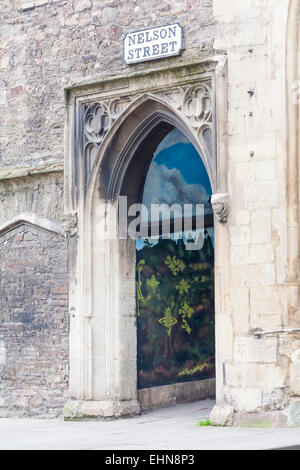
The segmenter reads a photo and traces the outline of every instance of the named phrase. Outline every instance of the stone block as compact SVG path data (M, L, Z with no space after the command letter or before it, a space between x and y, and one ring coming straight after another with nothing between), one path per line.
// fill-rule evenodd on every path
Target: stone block
M48 0L21 0L21 7L23 11L47 4L48 2Z
M252 243L257 244L271 243L271 209L258 209L253 211L251 215L251 227Z
M239 412L234 415L234 427L249 428L258 428L262 429L267 428L279 428L287 426L287 418L283 411L273 411L271 412L254 412L250 413L244 412Z
M279 314L283 311L283 307L281 303L280 293L277 287L271 287L263 286L265 287L250 288L250 310L251 314L275 315Z
M153 388L139 390L138 393L139 403L140 401L142 410L147 410L164 406L176 406L176 394L175 385L168 385L170 386L165 386Z
M272 394L274 391L284 387L287 374L287 370L271 364L257 364L251 363L245 364L237 363L235 364L226 364L225 370L226 380L226 384L235 387L255 388L259 387L263 392L264 396Z
M103 8L102 13L102 20L103 24L109 23L113 21L114 21L115 18L118 12L116 8L106 6L106 7Z
M242 286L234 291L233 296L233 318L234 330L235 334L248 333L249 329L249 288Z
M289 406L287 410L287 414L288 426L295 427L299 427L300 425L300 398L291 398Z
M260 276L260 285L268 286L269 285L274 285L276 280L275 273L275 269L274 264L264 264L260 266L261 275Z
M276 161L274 160L262 160L256 162L256 166L255 177L256 180L268 180L268 179L272 180L276 179L277 176L276 171Z
M252 337L236 337L234 341L234 361L242 363L277 363L277 353L278 339L275 337L267 337L259 339Z
M251 241L251 232L248 225L242 225L240 226L235 226L231 227L230 234L230 242L232 246L250 245Z
M177 383L177 384L138 390L138 397L141 408L144 411L157 408L172 406L178 404L189 403L211 398L215 398L216 392L216 383L215 379L208 379L206 380L183 383Z
M232 318L228 315L220 314L216 320L216 331L218 346L218 354L225 360L231 360L233 357L233 331Z
M65 404L64 411L64 418L66 421L90 419L104 419L119 418L125 416L131 416L140 414L140 406L138 402L133 400L129 401L80 401L70 400Z
M250 327L251 329L255 329L259 328L263 330L273 330L278 329L278 325L280 325L282 320L282 318L280 314L270 315L272 314L266 315L262 313L252 313L250 317Z
M6 348L5 343L4 341L0 341L0 365L5 365L6 363Z
M238 210L236 213L236 225L249 225L250 223L250 212L246 210Z
M24 90L23 86L19 85L21 86L12 87L10 90L10 96L14 98L19 96L23 94Z
M293 394L298 395L300 395L300 363L291 363L290 368L290 386Z
M237 162L236 165L235 172L236 176L236 180L247 181L251 181L255 180L255 162Z
M232 388L231 395L234 406L235 411L244 412L251 412L255 411L262 406L262 394L261 390L253 388L248 388L242 387L244 388Z
M225 406L227 405L222 406L216 405L212 410L210 415L210 419L212 426L219 426L224 427L228 426L229 427L233 425L234 412L234 408L231 406Z
M280 187L280 180L273 180L271 181L251 181L246 183L244 187L244 199L248 206L253 209L270 208L277 208L280 206L279 201L280 193L278 188Z
M247 260L248 264L257 264L272 263L274 260L274 254L273 247L269 244L251 244L249 250L249 254Z
M242 245L240 246L232 246L230 250L231 263L234 265L241 265L245 263L249 256L249 245Z
M74 3L74 8L75 12L81 12L85 10L90 9L92 5L91 4L91 0L75 0Z

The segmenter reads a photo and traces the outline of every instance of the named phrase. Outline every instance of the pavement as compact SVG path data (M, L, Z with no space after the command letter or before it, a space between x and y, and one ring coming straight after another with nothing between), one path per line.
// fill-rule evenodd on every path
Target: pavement
M263 429L243 428L224 428L200 427L199 422L208 418L214 402L210 400L204 400L199 402L151 411L140 416L112 421L99 421L65 422L61 419L16 419L4 418L0 419L0 450L125 450L267 450L281 448L291 448L300 449L300 428Z

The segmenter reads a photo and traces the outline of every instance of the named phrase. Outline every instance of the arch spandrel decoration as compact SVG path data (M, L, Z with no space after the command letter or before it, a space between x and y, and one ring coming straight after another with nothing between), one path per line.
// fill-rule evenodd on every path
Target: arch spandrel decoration
M185 133L187 128L193 134L192 137L202 156L213 186L215 186L215 177L216 169L215 154L216 152L214 148L209 148L204 133L211 132L211 143L214 139L213 118L213 101L211 80L201 82L197 84L171 88L163 92L155 93L139 94L132 97L125 96L118 99L99 101L86 103L82 105L82 148L84 163L84 173L85 189L87 190L89 184L89 180L94 167L97 166L97 157L102 146L112 130L122 121L122 116L131 109L133 115L136 108L148 100L159 103L168 110L171 115L177 116L177 124L181 119L186 128Z

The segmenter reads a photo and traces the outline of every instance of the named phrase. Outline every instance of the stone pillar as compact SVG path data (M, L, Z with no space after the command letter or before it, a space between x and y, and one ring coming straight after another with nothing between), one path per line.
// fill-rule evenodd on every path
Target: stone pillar
M290 187L286 186L286 169L289 164L290 181L294 182L298 163L288 163L292 155L286 147L286 126L295 113L291 109L291 96L288 97L289 114L286 110L286 50L293 50L297 40L291 38L291 44L287 47L285 40L287 30L293 35L288 15L293 11L292 3L299 9L299 2L278 1L226 2L214 0L214 14L219 27L214 47L226 50L228 59L228 176L230 192L230 214L228 220L229 248L229 266L218 262L217 273L220 284L215 290L223 288L220 310L222 314L217 319L219 385L216 405L211 416L214 425L260 426L278 426L299 424L299 363L298 359L299 343L299 334L275 333L283 328L299 327L299 300L297 272L299 246L295 236L298 218L295 208L295 193L299 192L295 184ZM253 332L259 328L263 330L276 330L273 334L257 337ZM223 341L233 338L231 344L222 345L221 326L224 332ZM218 237L216 244L219 251L222 241ZM290 261L293 256L292 267Z
M137 351L136 340L135 281L135 243L130 240L117 240L117 214L116 205L112 203L107 204L97 199L97 209L89 227L82 227L81 266L83 273L80 284L82 293L80 299L81 310L76 320L76 313L73 319L73 332L71 338L71 371L70 390L71 399L65 404L64 415L65 419L106 418L134 415L140 413L140 406L137 399L137 383L136 360ZM89 246L90 236L93 241Z

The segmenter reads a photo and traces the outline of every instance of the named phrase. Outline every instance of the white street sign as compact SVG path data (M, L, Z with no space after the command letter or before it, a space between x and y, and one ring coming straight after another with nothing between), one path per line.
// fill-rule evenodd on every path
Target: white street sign
M177 23L174 24L152 28L126 34L124 41L124 59L127 64L131 64L173 56L179 55L183 47L183 28Z

